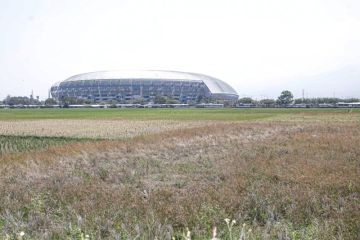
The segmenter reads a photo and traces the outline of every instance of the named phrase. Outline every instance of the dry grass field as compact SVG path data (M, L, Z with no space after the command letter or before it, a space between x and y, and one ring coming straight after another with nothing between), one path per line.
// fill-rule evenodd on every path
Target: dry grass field
M323 113L306 112L273 114L268 118L225 121L212 119L179 121L171 119L133 121L129 119L55 120L4 119L0 124L1 133L7 145L27 146L22 141L29 141L28 137L14 137L10 135L31 135L48 136L55 144L36 143L34 147L20 151L9 151L0 155L0 239L209 239L360 239L360 112L328 112ZM89 122L99 127L93 132L87 128ZM62 136L60 143L52 138ZM52 130L49 126L63 126ZM131 134L126 135L127 128ZM216 237L213 232L216 226Z
M151 134L178 129L184 129L211 124L211 121L188 121L164 120L98 120L88 119L84 120L74 119L55 119L51 120L41 120L1 121L0 130L0 135L27 136L67 137L76 138L114 139L120 139L143 135Z

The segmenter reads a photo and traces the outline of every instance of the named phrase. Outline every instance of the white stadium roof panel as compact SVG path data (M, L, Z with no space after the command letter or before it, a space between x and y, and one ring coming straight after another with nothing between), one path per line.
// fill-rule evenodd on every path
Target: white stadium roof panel
M164 79L162 80L193 81L200 81L204 82L209 89L212 94L224 94L237 95L237 93L231 86L224 82L220 80L206 75L195 73L173 71L151 70L141 70L137 71L104 71L92 72L81 74L75 75L65 80L66 81L100 80L119 79L126 79L159 80Z

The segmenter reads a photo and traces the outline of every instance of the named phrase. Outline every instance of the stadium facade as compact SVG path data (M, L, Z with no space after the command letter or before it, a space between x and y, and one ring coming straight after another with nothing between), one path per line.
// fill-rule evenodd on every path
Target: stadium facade
M238 93L228 84L218 79L202 74L173 71L145 70L147 71L107 71L93 72L76 75L55 84L51 87L50 92L51 96L60 101L68 97L79 99L88 99L96 102L116 100L117 101L126 101L141 98L150 101L157 96L163 96L170 97L181 102L195 101L206 98L216 100L238 100Z

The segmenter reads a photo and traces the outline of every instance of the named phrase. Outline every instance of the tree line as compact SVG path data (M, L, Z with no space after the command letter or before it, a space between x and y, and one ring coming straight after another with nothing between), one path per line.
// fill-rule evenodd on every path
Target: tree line
M271 107L278 106L284 106L296 104L300 104L312 106L316 106L320 104L335 104L341 102L347 103L360 102L360 98L332 98L328 97L310 98L298 98L294 99L292 92L288 90L283 90L276 100L271 98L258 100L248 97L241 98L236 101L231 103L219 100L212 100L208 98L200 97L195 101L189 103L223 103L227 106L231 106L238 105ZM12 96L8 95L0 104L11 105L9 106L18 105L55 105L59 104L65 106L79 104L77 105L91 104L95 102L93 100L70 97L65 97L58 101L52 98L49 98L44 101L40 101L38 97L34 98L25 96ZM177 104L182 102L170 97L164 96L157 96L151 101L156 104ZM119 100L112 100L101 103L113 104L122 103L141 104L145 104L149 102L149 100L142 98L138 98L134 99L117 101Z
M285 90L281 92L281 93L277 99L273 99L269 98L267 99L255 100L249 97L245 97L241 98L237 101L239 105L248 105L261 106L270 107L278 105L282 106L287 105L299 104L310 105L315 106L321 104L335 104L341 102L347 103L360 102L360 98L342 98L328 97L306 98L296 98L296 100L291 92L292 91Z
M86 99L71 97L63 97L58 101L53 98L49 98L44 101L40 101L39 98L35 99L31 97L23 96L8 96L2 101L0 101L0 104L3 104L11 106L18 105L55 105L59 104L63 106L74 105L81 105L92 104L96 102L94 100ZM103 101L99 103L103 104L116 104L120 103L141 104L145 104L150 101L146 99L141 97L129 100L118 100L112 99L114 100ZM152 101L153 103L158 104L177 104L181 103L180 101L167 96L156 96ZM199 99L200 102L204 99Z
M8 95L3 101L0 101L1 104L12 105L41 105L42 103L39 99L39 97L33 98L31 95L30 97L24 96L12 96Z

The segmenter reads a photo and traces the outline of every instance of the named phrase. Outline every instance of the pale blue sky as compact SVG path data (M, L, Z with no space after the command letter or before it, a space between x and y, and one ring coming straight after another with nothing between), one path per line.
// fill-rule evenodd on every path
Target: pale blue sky
M277 97L282 89L290 89L296 96L300 96L303 88L309 97L319 96L360 97L360 1L355 0L182 0L13 0L0 0L0 100L7 95L29 95L32 89L35 95L45 98L48 90L52 84L79 73L101 70L132 69L154 69L188 71L206 74L222 79L232 85L241 96L251 96L255 98Z

